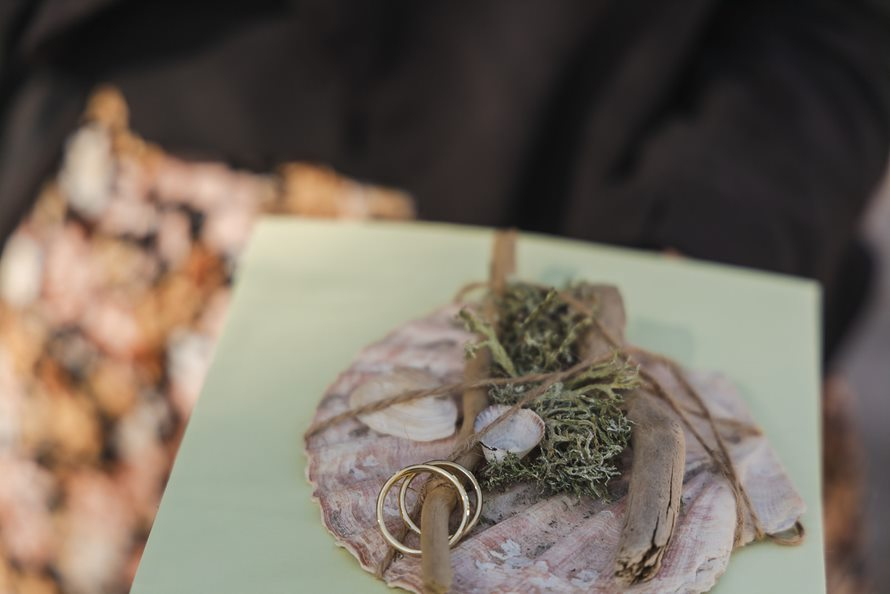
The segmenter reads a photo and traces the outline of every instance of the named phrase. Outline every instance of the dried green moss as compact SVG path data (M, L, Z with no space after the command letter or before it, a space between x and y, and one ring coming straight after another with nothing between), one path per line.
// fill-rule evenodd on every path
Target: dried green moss
M594 366L565 383L556 383L529 406L546 421L545 435L537 450L521 460L512 455L500 463L486 465L481 474L483 485L489 489L500 489L518 482L535 482L543 491L606 498L606 483L619 473L615 462L629 441L630 425L621 407L623 393L638 385L637 370L616 356L612 361ZM491 349L496 374L506 377L559 371L579 362L592 318L570 308L555 290L513 282L498 303L499 318L496 330L466 310L460 313L468 328L480 336L480 342L468 347L468 356L472 357L484 345ZM510 385L492 387L489 396L494 403L513 404L535 384ZM590 285L577 285L569 289L575 298L587 302L593 301Z

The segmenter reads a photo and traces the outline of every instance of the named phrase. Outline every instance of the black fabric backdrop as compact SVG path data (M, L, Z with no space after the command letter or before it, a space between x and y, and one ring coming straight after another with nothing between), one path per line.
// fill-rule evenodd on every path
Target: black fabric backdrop
M868 258L855 240L858 218L885 169L890 138L890 31L879 12L852 1L588 0L311 2L243 2L99 0L6 0L0 11L3 48L0 76L0 236L10 233L53 168L91 88L106 81L120 86L130 104L134 131L176 153L265 171L286 160L318 160L358 178L405 188L416 196L422 218L486 225L507 225L636 247L673 248L691 256L812 277L828 286L827 343L832 349L868 287Z

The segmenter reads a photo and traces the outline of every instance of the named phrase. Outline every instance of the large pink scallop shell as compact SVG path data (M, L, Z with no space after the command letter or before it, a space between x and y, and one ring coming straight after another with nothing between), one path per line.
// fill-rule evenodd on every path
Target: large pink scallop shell
M520 485L503 493L487 494L481 523L452 552L455 592L628 592L645 593L703 592L709 590L724 571L732 551L736 516L736 504L726 479L719 475L694 437L687 435L687 459L680 517L661 569L653 580L624 590L611 577L625 508L624 496L609 504L566 495L539 498L530 486ZM354 419L330 428L307 441L307 474L321 508L323 522L341 546L350 551L367 571L374 572L388 549L375 524L375 501L381 485L396 471L411 464L448 457L454 445L454 438L424 443L377 434ZM315 423L347 410L350 391L367 378L402 366L424 369L438 376L444 383L461 379L464 362L464 344L472 337L454 323L455 306L447 306L426 317L402 325L380 341L365 348L327 391L317 409ZM734 432L728 424L724 429L739 474L767 533L791 529L806 507L764 436L754 431ZM753 420L733 386L719 374L688 372L687 379L702 393L714 415L753 425ZM397 558L383 576L388 584L420 592L421 584L419 559ZM680 397L682 393L665 365L645 361L646 368ZM400 524L393 497L386 509L393 530ZM744 543L754 539L753 525L745 521ZM700 432L710 435L703 421Z

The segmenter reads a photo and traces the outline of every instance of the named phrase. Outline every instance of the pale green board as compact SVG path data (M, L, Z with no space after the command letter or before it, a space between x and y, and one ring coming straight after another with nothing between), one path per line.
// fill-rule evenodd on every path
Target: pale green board
M235 298L209 377L187 430L132 590L137 594L383 592L388 589L363 571L349 554L336 546L322 525L306 479L301 437L325 388L364 346L397 325L446 302L463 283L485 278L491 234L488 230L429 224L364 224L265 219L259 226L241 265ZM519 243L519 271L522 278L557 284L576 277L620 285L629 311L629 338L636 343L668 354L691 366L724 371L737 383L810 507L803 520L809 533L805 545L791 549L763 543L737 551L715 592L804 592L810 594L824 591L820 489L818 287L812 283L774 275L524 234Z

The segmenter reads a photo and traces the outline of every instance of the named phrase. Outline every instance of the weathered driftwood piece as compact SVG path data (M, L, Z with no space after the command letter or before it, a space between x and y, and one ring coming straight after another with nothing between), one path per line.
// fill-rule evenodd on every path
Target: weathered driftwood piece
M627 397L628 415L633 424L632 436L633 460L630 472L626 511L615 568L616 576L628 584L653 578L660 568L665 551L672 538L680 508L686 453L684 432L680 424L665 403L644 390L639 390Z
M664 554L672 538L680 508L686 453L684 430L666 403L645 389L638 389L626 397L627 414L632 423L631 442L633 457L630 467L626 510L615 565L615 575L622 582L630 584L651 579L660 569ZM591 331L586 354L602 355L617 347L624 347L625 312L620 294L614 286L597 286L591 307L602 331Z
M449 518L457 502L454 489L440 479L431 483L422 502L421 525L422 574L425 592L438 594L450 591L453 576L449 543ZM515 267L515 231L496 232L490 268L490 282L495 296L503 293L509 275L513 274ZM458 443L473 434L475 418L488 404L487 389L481 387L466 390L463 395L463 420L458 436ZM485 348L467 362L464 376L466 381L470 382L490 375L491 353ZM456 462L471 471L478 465L483 457L478 446L457 457ZM496 315L496 306L490 297L483 306L485 317L492 321Z

